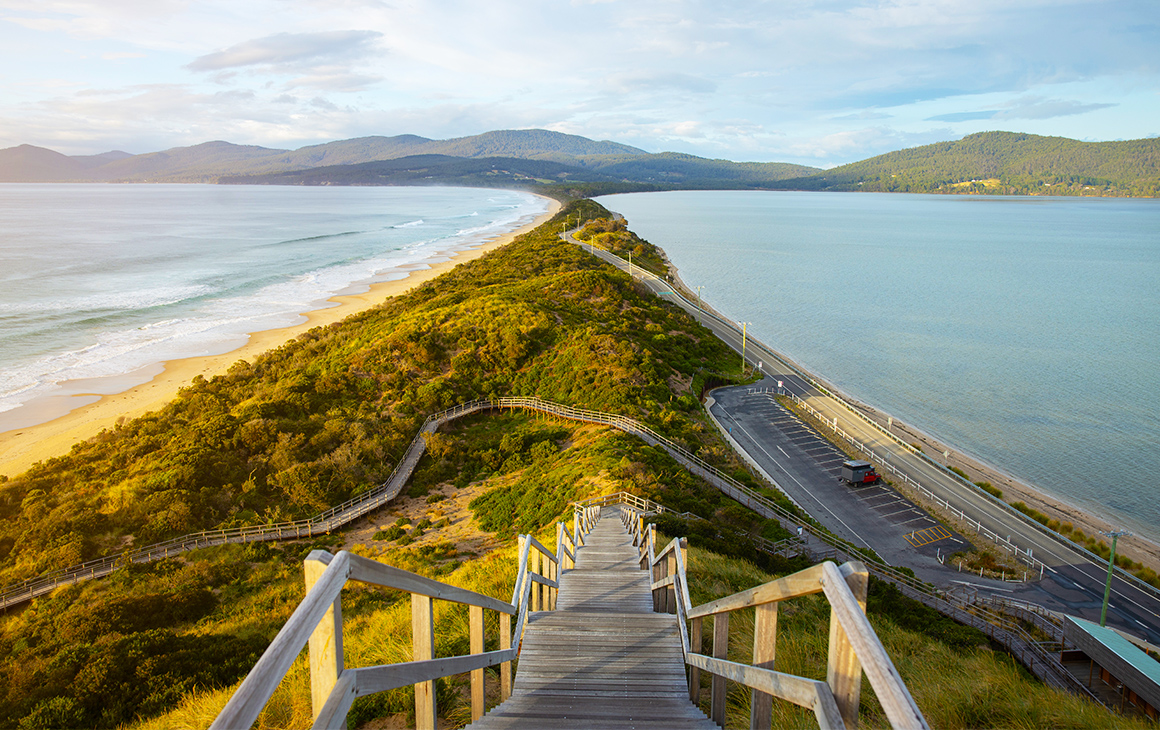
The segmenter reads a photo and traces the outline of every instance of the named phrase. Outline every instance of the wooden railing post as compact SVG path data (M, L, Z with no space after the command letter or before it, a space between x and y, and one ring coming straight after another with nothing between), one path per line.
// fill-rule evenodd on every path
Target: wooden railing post
M756 606L753 658L753 666L773 670L775 662L778 607L776 601ZM751 730L768 730L772 723L772 695L751 689L751 709L750 726Z
M831 613L827 680L844 721L848 730L853 730L857 727L862 677L862 667L848 638L832 608ZM863 614L865 613L868 587L868 572L862 564L856 563L862 570L845 574L845 579Z
M676 586L675 582L664 589L665 599L665 612L673 614L677 613L676 599ZM665 572L666 576L676 576L677 571L676 550L679 550L679 541L672 551L666 556L666 568ZM654 536L650 534L650 539Z
M484 614L482 606L469 605L469 648L470 654L483 654L485 647ZM485 712L485 672L483 668L470 671L471 701L472 722L479 720Z
M726 678L713 674L711 685L711 704L710 719L723 728L726 720ZM722 612L714 615L713 640L713 657L723 659L728 659L729 617L729 612Z
M412 616L412 661L430 660L434 658L434 637L433 598L412 592L411 596ZM415 711L416 730L436 730L436 700L433 680L414 684L416 712Z
M696 654L702 653L702 638L703 618L696 618L691 620L690 643L690 652ZM700 697L700 676L701 670L697 667L690 667L689 680L689 699L695 705L699 705Z
M528 565L529 581L531 574L542 575L541 568L541 556L539 551L534 544L529 548L528 555ZM540 611L542 603L542 590L543 586L539 583L533 581L531 587L531 594L530 611Z
M558 592L558 588L548 587L546 591L548 599L546 603L545 609L550 611L555 610ZM557 582L558 587L559 573L559 562L553 562L546 558L542 558L546 563L549 574L549 579Z
M317 719L344 667L342 639L342 627L341 598L337 597L310 636L309 643L309 659L313 718ZM331 556L324 551L312 551L304 561L305 586L308 594L328 566Z
M512 618L511 614L499 613L499 647L503 650L512 648ZM512 661L500 664L500 701L506 701L512 694Z

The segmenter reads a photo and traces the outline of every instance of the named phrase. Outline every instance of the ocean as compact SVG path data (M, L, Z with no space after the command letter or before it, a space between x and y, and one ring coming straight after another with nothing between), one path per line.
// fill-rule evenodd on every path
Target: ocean
M611 195L600 202L625 216L634 231L666 251L688 286L703 286L703 299L728 317L749 323L749 333L855 397L1059 498L1160 542L1160 243L1160 200L787 192L682 192Z
M545 199L515 191L428 187L302 187L198 185L0 184L0 432L36 424L44 412L26 406L82 381L87 392L108 393L151 378L167 359L226 353L246 343L248 333L294 325L304 321L300 313L325 307L330 296L365 292L371 283L402 278L411 271L521 226L547 210Z

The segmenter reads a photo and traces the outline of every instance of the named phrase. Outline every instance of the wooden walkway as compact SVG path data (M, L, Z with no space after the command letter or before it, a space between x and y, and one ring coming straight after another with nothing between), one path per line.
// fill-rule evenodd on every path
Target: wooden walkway
M476 728L550 728L554 730L573 728L718 728L689 701L676 615L654 613L647 571L639 569L638 553L620 522L618 507L605 507L600 520L578 554L576 568L563 572L556 610L533 613L524 635L512 697L469 727Z

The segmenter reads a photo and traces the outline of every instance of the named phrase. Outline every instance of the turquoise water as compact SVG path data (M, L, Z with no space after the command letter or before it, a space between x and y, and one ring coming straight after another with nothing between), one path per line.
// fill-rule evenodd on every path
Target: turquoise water
M750 322L749 332L852 395L1049 492L1154 539L1160 539L1160 239L1160 200L1136 200L769 192L676 192L610 196L600 202L626 216L633 231L666 250L687 285L701 286L704 299L732 319Z
M88 392L113 392L130 384L127 373L143 373L146 381L160 362L181 357L228 352L245 343L247 334L300 323L302 312L320 308L334 294L365 292L370 283L401 278L411 271L524 224L547 209L546 200L520 192L456 188L215 186L211 185L0 185L0 432L42 421L44 410L24 406L62 392L62 384L83 381Z

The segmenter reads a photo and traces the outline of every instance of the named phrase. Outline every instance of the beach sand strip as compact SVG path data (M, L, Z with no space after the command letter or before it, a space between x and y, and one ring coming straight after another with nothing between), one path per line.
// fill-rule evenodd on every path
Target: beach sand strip
M562 205L556 200L545 198L550 203L548 211L522 227L476 246L457 252L446 260L426 262L427 266L409 271L404 279L372 284L366 293L336 296L327 300L336 306L301 313L306 320L294 326L251 333L245 345L223 354L171 360L160 364L152 380L117 393L94 392L69 396L79 405L63 415L39 424L0 433L0 475L14 476L25 471L35 463L68 453L74 444L84 441L117 424L163 407L199 374L208 379L225 372L238 360L250 360L271 349L277 348L313 328L328 325L379 305L389 298L406 292L465 262L473 260L512 241L517 237L537 227L555 215Z

